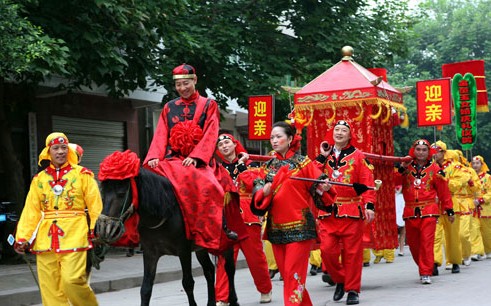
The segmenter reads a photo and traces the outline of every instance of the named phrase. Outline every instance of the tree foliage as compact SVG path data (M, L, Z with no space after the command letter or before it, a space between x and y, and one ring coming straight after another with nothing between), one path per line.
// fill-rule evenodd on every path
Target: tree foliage
M27 76L33 77L37 76L39 80L51 73L61 73L66 72L63 67L66 59L68 50L64 45L63 41L59 39L49 37L40 26L33 25L29 19L21 16L24 11L21 5L8 0L0 0L0 77L8 79L21 79Z
M276 94L276 120L284 119L291 110L291 96L280 89L281 85L303 85L341 59L340 50L344 45L352 45L356 51L355 58L360 64L370 67L390 63L396 55L403 56L406 51L406 30L412 22L406 14L407 0L386 0L380 5L368 0L218 0L214 1L204 0L20 0L16 1L0 0L0 79L17 80L34 87L41 81L60 76L64 81L58 86L73 89L82 87L105 86L109 95L120 96L138 88L146 88L149 80L168 89L170 93L165 99L170 99L173 94L171 71L174 66L186 62L196 67L199 75L198 89L202 92L210 88L223 108L229 98L237 98L240 105L245 106L249 95ZM0 119L4 132L1 144L10 144L4 164L14 165L15 156L8 135L8 123L1 104ZM29 108L20 106L25 112ZM293 84L285 84L291 79Z
M71 54L65 67L69 76L70 83L65 85L71 87L98 85L106 85L111 95L121 95L138 87L145 88L149 77L168 88L173 88L170 72L173 67L186 61L196 67L200 78L199 87L202 92L207 87L213 92L223 107L229 98L238 98L241 105L245 105L249 95L262 94L279 94L278 103L289 109L289 105L278 87L285 84L285 75L289 75L299 85L303 85L339 60L341 47L347 44L354 46L358 55L357 60L362 64L372 66L390 62L395 54L403 55L406 49L405 34L410 21L404 14L407 8L406 1L386 0L383 5L374 5L365 0L344 1L340 0L278 0L274 1L258 0L179 1L169 0L138 1L116 0L61 1L47 0L43 1L25 0L26 17L50 36L65 42Z
M415 86L416 81L441 78L441 65L448 63L478 59L485 60L487 75L491 70L491 55L486 52L491 46L491 24L485 21L491 17L491 1L487 0L471 1L462 1L427 0L420 5L421 15L418 23L414 25L408 57L397 57L391 76L392 81L401 86ZM456 139L454 125L444 127L442 131L433 132L433 128L412 128L408 130L399 129L395 130L395 139L397 154L405 154L414 140L421 138L425 138L431 141L435 139L441 139L451 148L460 149ZM491 130L491 113L479 113L477 117L478 137L472 153L482 155L487 159L491 158L491 143L485 141ZM411 97L405 96L405 104L408 108L412 127L416 127L416 102L413 96L416 92L414 88L410 93ZM486 77L487 89L491 86L491 79Z

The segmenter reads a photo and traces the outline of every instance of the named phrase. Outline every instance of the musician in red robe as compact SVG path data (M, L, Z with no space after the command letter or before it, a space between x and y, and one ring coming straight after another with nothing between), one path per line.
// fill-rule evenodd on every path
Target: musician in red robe
M431 284L431 276L433 272L434 256L434 247L436 224L441 212L445 212L450 223L454 222L454 217L453 205L447 179L445 178L445 174L438 164L431 159L435 152L427 140L421 139L414 142L410 150L409 155L414 158L412 161L401 163L398 172L400 176L396 178L396 184L402 183L402 191L405 203L403 218L405 220L406 232L406 237L413 259L418 266L419 270L420 278L422 284Z
M293 126L282 121L274 124L271 133L270 141L274 151L274 158L263 165L261 178L254 181L253 198L251 205L251 211L258 216L268 213L264 238L271 242L274 254L280 273L283 278L283 291L284 305L298 305L309 306L313 305L306 287L307 268L311 248L317 236L315 217L317 209L325 209L333 203L336 197L336 192L327 181L326 177L308 157L301 155L297 152L300 146L300 139ZM297 180L308 178L320 180L315 183Z
M320 212L319 216L320 222L319 229L321 256L324 264L333 281L337 284L333 298L334 302L341 300L345 292L348 292L347 305L359 304L359 294L361 287L361 280L363 261L363 236L365 221L370 222L374 220L374 206L376 195L374 190L370 190L360 193L351 187L341 186L336 186L337 196L336 202L331 206L328 212ZM326 175L336 182L351 184L356 183L368 186L374 186L373 167L366 159L363 153L350 143L352 137L350 124L343 120L339 120L334 127L333 134L334 145L327 148L321 146L321 155L317 156L317 161L323 168ZM341 263L339 259L341 255Z
M197 78L194 67L187 64L183 64L173 69L173 77L179 97L166 103L161 113L153 139L143 165L156 173L168 178L172 184L183 214L187 238L194 241L196 245L212 250L219 249L222 229L226 229L227 237L231 239L237 239L237 234L227 229L223 220L222 222L225 192L214 173L214 169L210 165L216 147L219 125L219 112L217 103L212 99L201 96L195 87L197 83Z

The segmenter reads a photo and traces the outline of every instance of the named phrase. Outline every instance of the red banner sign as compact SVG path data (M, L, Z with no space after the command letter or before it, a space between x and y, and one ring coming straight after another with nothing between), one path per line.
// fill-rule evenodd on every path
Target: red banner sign
M451 79L448 78L434 80L418 81L416 85L417 89L417 123L418 127L447 125L452 123L451 110Z
M272 128L273 121L274 107L274 100L272 95L268 95L266 96L250 96L249 99L248 120L249 128L249 140L269 140Z

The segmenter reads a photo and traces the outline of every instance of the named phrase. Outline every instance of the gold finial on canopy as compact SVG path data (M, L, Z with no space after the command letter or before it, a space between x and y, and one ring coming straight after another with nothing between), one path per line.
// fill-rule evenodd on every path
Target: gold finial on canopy
M342 60L345 61L354 59L352 57L354 53L354 51L353 47L349 46L344 46L341 50L343 56Z

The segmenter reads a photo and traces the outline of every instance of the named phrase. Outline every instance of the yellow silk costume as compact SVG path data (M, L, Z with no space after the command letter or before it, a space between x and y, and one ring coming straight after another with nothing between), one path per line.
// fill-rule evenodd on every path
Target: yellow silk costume
M453 223L449 222L448 218L440 218L439 222L443 224L445 239L441 239L440 242L445 242L446 263L457 264L461 264L462 260L462 248L460 236L460 227L462 209L466 212L465 208L467 207L464 199L464 206L462 206L461 202L457 196L460 190L466 186L471 178L471 174L467 171L463 171L463 166L459 163L448 158L442 166L445 176L448 180L449 189L452 195L453 209L455 213L455 219ZM441 250L441 246L435 245L435 249Z
M62 193L58 196L54 193L50 184L54 179L47 171L54 170L53 164L33 178L22 215L19 221L16 237L18 241L31 241L39 223L39 228L34 241L31 246L33 252L37 253L51 251L58 252L71 252L89 249L88 235L89 231L85 209L87 208L90 219L90 229L92 230L102 209L102 203L98 187L91 171L80 166L66 163L60 170L65 171L72 168L60 177L67 181Z
M49 159L52 163L33 178L22 213L17 226L16 243L21 244L27 241L31 243L30 250L36 254L37 269L43 305L56 305L93 306L98 305L95 295L88 283L86 270L87 250L93 247L89 239L89 230L93 230L97 219L102 209L102 202L98 187L91 171L78 165L76 153L71 148L66 148L66 161L60 168L56 169L53 164L50 153L50 148L56 145L54 152L68 144L68 140L63 133L51 133L46 140L46 147L39 156L39 161ZM86 217L90 217L90 226Z
M481 210L479 211L480 227L480 231L481 231L485 254L491 258L491 175L482 171L479 175L481 181L482 191L481 195L484 202L481 206Z

